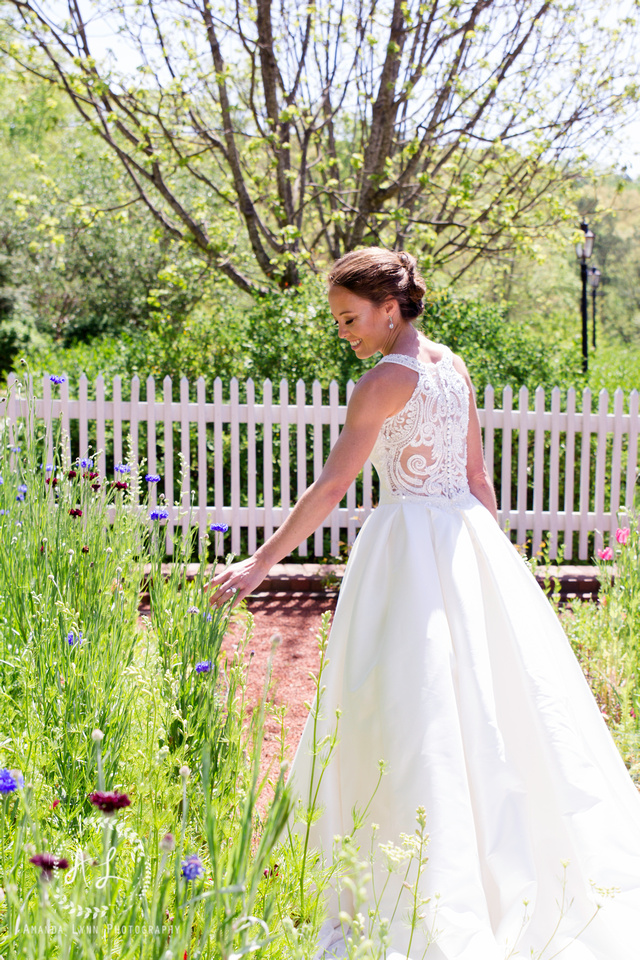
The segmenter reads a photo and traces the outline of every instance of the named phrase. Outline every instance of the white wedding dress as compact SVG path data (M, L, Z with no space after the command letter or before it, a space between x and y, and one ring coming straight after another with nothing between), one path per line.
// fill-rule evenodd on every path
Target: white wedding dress
M410 894L394 874L379 905L381 917L391 917L397 896L405 897L391 924L387 960L505 960L509 957L573 960L640 960L640 795L628 774L552 608L524 562L483 505L471 495L465 473L469 392L447 349L438 363L427 365L403 355L388 355L381 362L400 363L418 373L415 391L403 411L385 421L372 455L381 483L380 502L360 531L347 567L329 641L317 740L335 727L335 708L340 708L339 741L321 784L319 801L325 812L312 828L312 843L331 859L334 837L352 832L352 807L364 807L376 786L381 758L388 767L368 812L366 824L379 824L375 843L400 842L400 833L414 833L418 806L426 808L429 862L420 879L420 895L430 899L408 954ZM309 794L313 724L310 716L289 779L305 804ZM347 954L334 893L318 956L341 957ZM388 874L382 854L373 874L379 892ZM343 890L339 908L350 911L350 900ZM362 829L363 854L370 843L371 833Z

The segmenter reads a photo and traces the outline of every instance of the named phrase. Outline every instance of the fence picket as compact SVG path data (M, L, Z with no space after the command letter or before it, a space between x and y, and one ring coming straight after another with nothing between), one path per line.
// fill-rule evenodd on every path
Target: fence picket
M517 521L516 534L518 543L525 543L527 536L527 525L526 518L528 495L528 440L529 428L528 405L528 389L524 385L519 391L518 434L517 498Z
M241 545L240 534L240 519L239 515L240 505L240 449L239 426L239 387L238 380L234 376L230 383L230 430L231 450L231 548L234 554L239 554ZM206 501L206 484L205 486L205 503Z
M147 426L147 437L146 472L149 474L156 474L156 430L155 407L155 381L153 377L149 376L146 381ZM148 501L151 508L157 507L157 489L156 484L148 484Z
M297 498L301 497L307 487L306 440L306 396L305 385L302 380L298 380L296 384L296 450ZM308 542L306 538L298 547L298 556L305 557L308 553Z
M313 434L313 475L314 481L319 478L323 465L323 435L322 412L322 391L320 383L316 380L312 384ZM324 555L323 542L323 528L319 526L314 535L314 552L316 556Z
M582 413L580 472L579 539L579 559L587 559L588 553L589 518L590 496L591 444L591 391L586 387L583 392Z
M79 447L78 456L82 458L88 457L89 453L88 424L88 380L86 376L82 374L79 381Z
M130 404L130 420L131 452L132 458L135 463L140 463L139 450L139 431L140 409L139 395L140 391L140 381L138 377L134 376L131 383Z
M535 556L541 550L544 472L545 428L545 392L543 387L539 386L535 391L534 410L534 457L533 474L534 478L533 495L533 511L532 552Z
M549 474L549 557L555 560L558 554L558 532L559 520L558 515L559 481L560 426L560 389L557 387L552 389L551 398L551 420L550 443Z
M567 426L565 438L565 493L564 500L565 522L563 559L567 560L573 558L574 502L575 472L575 446L576 424L576 392L574 388L570 388L567 395Z
M174 488L173 465L174 458L172 397L172 379L167 375L163 381L163 412L164 434L164 484L165 502L169 515L166 526L165 537L165 547L167 554L171 555L173 551L174 511Z
M290 507L290 455L289 446L290 442L288 384L286 379L281 379L279 390L280 416L280 485L281 507L281 523L285 520L289 513Z
M217 377L214 382L214 505L215 509L214 522L218 524L227 523L227 517L224 508L224 459L222 410L223 406L222 381ZM224 554L224 535L218 532L215 536L216 557Z
M122 424L122 388L121 377L116 375L113 380L113 451L114 465L123 463Z
M51 463L53 459L52 415L51 383L47 376L43 380L43 389L42 410L45 429L45 439L46 463Z
M330 440L331 449L338 440L339 432L339 390L337 382L334 380L330 382L329 391ZM339 555L339 542L340 538L339 521L339 504L333 510L330 517L331 554L335 557Z
M637 479L637 458L638 436L639 407L640 395L637 390L633 390L629 399L629 431L627 455L627 463L625 493L625 506L628 511L633 511L635 498L635 490Z
M255 385L253 380L249 379L246 384L247 418L247 480L248 514L247 528L248 532L248 550L251 555L255 552L257 545L256 498L256 472L257 468L256 445L256 421L255 398Z
M604 511L605 473L607 446L607 430L608 394L606 390L601 390L599 396L596 459L595 490L595 534L594 549L602 549L605 530Z
M501 473L500 508L499 514L503 528L511 525L511 473L512 451L512 410L513 394L511 386L506 386L503 391L502 451Z
M273 432L272 424L273 420L273 396L271 380L265 380L263 388L264 426L263 462L264 490L263 496L264 504L264 538L266 539L272 535L273 531Z
M199 377L196 384L197 408L197 433L198 455L198 550L201 555L204 550L203 539L206 533L207 511L207 460L206 437L206 414L205 410L206 396L206 386L204 378Z
M191 494L190 490L191 484L190 480L191 460L191 426L189 412L189 382L184 376L180 381L180 428L181 450L181 500L182 522L182 535L186 538L191 525Z
M487 472L489 477L493 477L494 471L494 445L495 441L494 428L494 391L492 386L488 385L485 389L484 398L484 433L483 440L484 456Z
M104 477L106 473L106 422L105 399L105 385L103 375L99 375L96 381L96 450L97 456L95 460L99 473Z
M71 447L70 428L69 405L69 390L68 377L60 386L61 423L62 429L62 437L64 454L68 463L71 461Z
M623 414L624 395L621 389L617 389L614 394L614 411L613 436L611 458L611 472L609 505L610 521L610 533L613 538L618 525L617 517L620 501L620 487L622 456Z

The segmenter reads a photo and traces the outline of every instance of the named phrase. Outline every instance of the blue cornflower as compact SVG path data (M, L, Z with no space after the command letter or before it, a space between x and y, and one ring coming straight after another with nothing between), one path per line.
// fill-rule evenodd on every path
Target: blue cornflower
M20 484L17 489L19 493L26 493L28 488L26 484Z
M160 520L167 519L169 515L167 509L155 509L150 512L149 516L151 520Z
M207 623L211 623L213 618L211 613L205 613L204 616Z
M67 639L69 645L72 646L78 643L82 643L83 639L84 639L82 634L80 631L77 637L73 632L69 632Z
M154 474L146 474L144 478L146 482L151 483L157 483L161 481L160 475Z
M182 863L182 874L187 881L192 881L204 875L204 868L199 858L196 854L190 854Z
M16 497L16 501L20 501L20 502L24 501L25 497L23 493L19 493Z
M19 446L10 446L10 451L16 453L22 452L21 451L21 447Z
M54 384L59 385L65 382L66 378L63 376L51 375L50 377L49 375L49 380Z
M2 476L0 476L0 485L4 484L4 481Z
M206 673L210 671L212 664L211 660L208 660L197 663L195 668L196 672L201 673Z
M90 469L93 467L94 463L93 459L89 458L81 458L79 462L80 467L86 469Z
M122 474L127 474L131 472L131 468L128 464L119 463L114 466L114 472Z
M213 523L210 527L211 532L215 532L226 533L229 528L228 524L223 523L217 524L219 523Z
M4 768L0 770L0 793L7 794L12 792L24 786L24 778L20 771L14 770L9 770Z
M50 464L46 464L45 469L46 472L50 472L54 470L54 464L52 463L48 463Z
M196 606L189 606L187 609L187 613L190 614L198 614L200 609Z
M1 509L0 511L0 515L8 515L9 513L9 511L5 509Z

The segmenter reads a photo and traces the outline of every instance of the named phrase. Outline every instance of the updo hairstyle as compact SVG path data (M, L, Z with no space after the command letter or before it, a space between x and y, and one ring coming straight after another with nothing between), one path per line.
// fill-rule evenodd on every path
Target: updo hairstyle
M402 318L408 321L413 321L423 313L426 284L417 269L416 259L405 251L395 252L379 247L368 247L349 252L335 262L328 276L329 284L343 287L358 296L379 305L391 296L397 300Z

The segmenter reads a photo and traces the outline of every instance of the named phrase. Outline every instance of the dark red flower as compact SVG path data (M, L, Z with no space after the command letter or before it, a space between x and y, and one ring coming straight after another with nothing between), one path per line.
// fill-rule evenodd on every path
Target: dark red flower
M90 486L92 486L92 490L96 491L96 492L100 490L101 486L100 483L94 483Z
M57 798L56 797L53 801L52 805L52 809L54 809L60 804L60 800Z
M89 552L89 547L87 546L83 546L81 552L84 554L88 554Z
M127 794L121 794L115 791L96 791L88 797L91 803L106 814L112 814L117 810L129 806L131 802Z
M30 858L30 863L37 867L41 868L41 879L44 881L51 881L54 869L63 870L68 869L69 865L67 858L57 858L50 853L45 852L41 854L37 854Z
M76 471L72 469L68 471L67 478L71 479L75 478L77 475L77 471Z
M53 487L57 485L58 483L58 478L54 477L52 478L47 478L45 482L49 485L49 484Z
M124 481L113 481L113 487L114 485L117 490L127 490L128 488L128 483Z
M81 517L82 515L82 510L79 508L73 508L69 510L69 515L75 518Z

